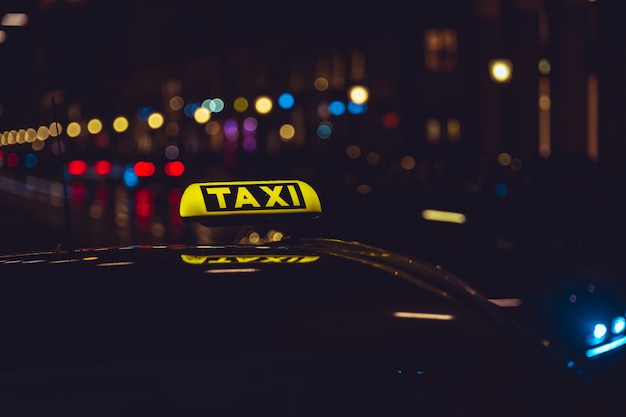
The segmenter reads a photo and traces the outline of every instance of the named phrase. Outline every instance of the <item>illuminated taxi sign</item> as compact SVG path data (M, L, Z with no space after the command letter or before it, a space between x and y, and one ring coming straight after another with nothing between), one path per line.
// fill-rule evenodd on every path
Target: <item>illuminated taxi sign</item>
M209 256L199 255L186 255L181 255L181 260L185 263L194 265L219 264L261 264L284 263L309 263L319 260L319 256L311 255L293 255L275 254L258 256L252 255L213 255Z
M186 188L181 198L179 212L182 219L189 221L196 221L219 224L234 222L241 218L275 219L291 215L305 215L309 217L318 217L321 213L321 203L315 190L308 184L299 180L267 180L263 181L242 181L193 183Z

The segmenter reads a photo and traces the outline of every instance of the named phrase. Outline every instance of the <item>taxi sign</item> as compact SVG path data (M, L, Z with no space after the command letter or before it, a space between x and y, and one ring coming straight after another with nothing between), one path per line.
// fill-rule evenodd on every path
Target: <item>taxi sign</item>
M179 214L184 221L194 221L210 225L278 222L290 218L299 217L316 218L321 215L321 204L318 194L309 184L300 180L264 180L262 181L234 181L195 183L190 184L184 191L180 201Z

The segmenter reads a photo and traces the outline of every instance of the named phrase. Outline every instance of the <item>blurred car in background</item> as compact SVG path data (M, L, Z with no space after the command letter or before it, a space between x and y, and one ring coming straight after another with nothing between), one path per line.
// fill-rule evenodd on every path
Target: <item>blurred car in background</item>
M568 343L549 328L530 326L515 314L533 303L516 303L514 299L492 298L440 267L398 252L358 242L317 235L316 223L322 215L322 203L313 186L298 180L190 183L181 197L180 214L183 219L204 224L222 244L202 245L173 244L68 248L0 256L0 299L2 339L0 345L0 415L5 416L61 415L66 416L144 415L157 416L351 416L431 416L616 416L624 413L617 380L606 366L600 369L597 359L612 361L623 353L617 348L600 355L601 345L613 347L623 335L623 311L607 311L604 334L591 339L572 337L579 343ZM562 315L568 331L576 328L577 310Z

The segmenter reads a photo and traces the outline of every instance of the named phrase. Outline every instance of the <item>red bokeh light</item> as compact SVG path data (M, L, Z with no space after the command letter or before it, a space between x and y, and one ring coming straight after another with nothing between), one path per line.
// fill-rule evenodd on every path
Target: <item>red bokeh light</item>
M164 168L165 174L168 176L175 176L175 177L179 176L183 174L185 170L185 168L184 164L180 161L170 161L172 162L167 162Z
M102 176L107 175L110 173L111 169L111 164L109 161L103 160L99 160L101 161L96 161L94 165L94 169L95 173Z
M391 112L384 114L382 122L383 122L384 127L392 129L397 127L399 123L399 117L397 113Z
M137 176L140 177L147 177L152 176L155 172L155 166L152 162L140 161L134 164L134 171Z
M81 160L73 160L68 163L68 165L67 169L70 174L76 176L84 175L87 171L87 164L85 161Z

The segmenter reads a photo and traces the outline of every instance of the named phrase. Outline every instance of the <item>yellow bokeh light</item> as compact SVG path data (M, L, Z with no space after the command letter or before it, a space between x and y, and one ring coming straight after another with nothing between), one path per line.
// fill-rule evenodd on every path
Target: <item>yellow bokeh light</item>
M325 91L329 88L329 84L328 80L324 77L319 77L315 79L314 84L315 89L319 91Z
M456 212L445 211L433 209L427 209L422 211L422 218L426 220L433 221L446 222L460 224L464 224L466 220L466 216L464 214Z
M8 132L7 133L7 143L10 145L12 145L16 143L16 141L17 131L13 130L12 130Z
M113 128L116 132L120 133L123 132L127 130L129 126L129 122L127 118L123 116L119 116L114 119L113 124Z
M455 118L450 118L452 119L448 119L446 125L448 137L449 138L451 142L458 142L460 138L460 124L459 120Z
M361 150L359 146L355 145L351 145L346 148L346 152L347 156L351 159L355 159L359 158L361 154Z
M513 67L511 61L506 59L496 59L490 61L489 65L490 71L490 76L494 82L503 83L507 83L511 80L512 72Z
M37 131L37 140L38 138L41 142L42 141L46 140L49 136L50 135L48 127L44 126L40 126Z
M45 144L44 142L40 140L35 140L37 141L33 142L31 146L34 151L38 151L44 148Z
M2 145L6 145L6 132L2 132L1 134L0 132L0 146Z
M164 123L164 119L162 115L157 112L153 112L155 113L150 114L147 121L149 126L154 129L160 128L163 124Z
M48 128L49 135L53 137L57 136L63 132L63 127L60 123L56 122L52 122Z
M16 138L16 142L19 144L21 144L25 143L26 131L25 129L19 129L17 132Z
M376 152L369 152L366 157L366 162L367 160L368 165L373 166L378 165L380 162L380 158L381 160L380 154Z
M256 99L255 103L255 107L256 111L260 114L267 114L272 111L273 104L271 98L267 96L261 96Z
M37 131L33 128L28 128L26 131L26 136L25 141L28 143L33 143L37 138Z
M400 162L402 169L406 170L410 170L414 169L416 165L416 161L414 157L407 155L402 158Z
M544 58L539 60L538 67L539 72L544 75L548 75L549 74L551 70L551 66L549 61L548 60Z
M498 163L502 166L507 166L510 164L511 160L511 155L507 153L500 153L497 157L497 159Z
M255 244L260 243L261 240L258 232L252 232L248 235L248 239L250 243Z
M87 127L88 132L92 134L97 134L101 132L103 127L102 123L99 119L95 118L88 122Z
M280 127L279 132L279 133L281 140L285 141L289 141L293 139L295 135L295 127L290 124L285 124Z
M81 128L79 123L75 122L70 122L72 123L69 123L66 130L68 136L74 138L79 136L81 132Z
M234 100L233 104L233 108L238 112L243 112L247 110L249 105L248 100L242 97L239 97Z
M349 91L348 97L353 103L358 104L364 104L368 102L369 98L369 91L367 87L359 85L352 87Z
M203 107L198 107L194 112L194 118L196 122L201 124L206 123L210 120L211 114L209 110L207 108Z
M551 106L551 101L548 95L542 95L539 99L539 108L542 110L549 110Z

